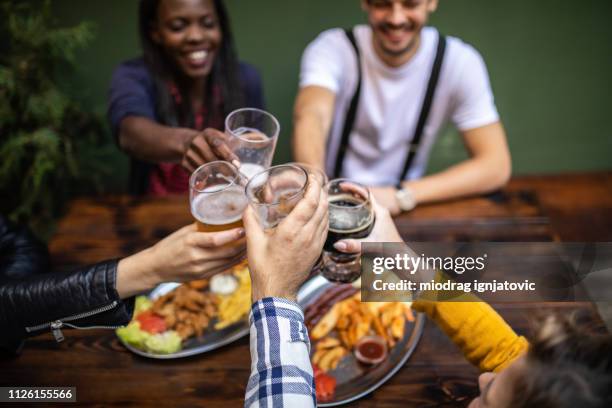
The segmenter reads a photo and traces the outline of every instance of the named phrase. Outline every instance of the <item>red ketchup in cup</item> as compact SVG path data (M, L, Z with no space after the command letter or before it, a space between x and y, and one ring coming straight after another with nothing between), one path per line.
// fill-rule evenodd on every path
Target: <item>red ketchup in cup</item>
M387 345L385 340L379 336L366 336L361 338L355 346L354 354L358 361L367 364L378 364L383 361L384 361L387 356Z

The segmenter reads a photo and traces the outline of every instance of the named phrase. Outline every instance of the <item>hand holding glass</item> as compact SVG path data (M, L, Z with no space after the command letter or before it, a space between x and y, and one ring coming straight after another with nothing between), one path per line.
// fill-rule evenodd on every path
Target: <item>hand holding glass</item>
M293 165L281 165L272 167L253 176L248 183L246 187L246 194L250 204L253 208L260 222L265 229L273 228L292 211L299 201L303 198L308 182L308 174L303 168Z
M240 172L248 179L265 169L269 168L271 164L280 129L279 123L275 117L269 113L255 108L245 108L231 112L227 117L225 123L225 130L229 137L229 145L234 154L238 157L241 163Z
M195 170L190 179L190 204L192 214L197 221L198 230L202 232L209 232L222 231L243 226L242 221L242 214L248 203L244 191L246 180L235 166L225 161L215 161L201 166Z

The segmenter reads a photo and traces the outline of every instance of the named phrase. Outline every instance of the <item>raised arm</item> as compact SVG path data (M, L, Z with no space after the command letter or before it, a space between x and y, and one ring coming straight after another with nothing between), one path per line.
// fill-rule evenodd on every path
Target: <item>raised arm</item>
M322 249L327 233L328 218L327 211L327 196L315 180L309 186L304 197L287 217L275 229L264 231L250 207L246 209L243 219L247 236L247 250L252 283L252 295L254 302L250 319L251 372L245 397L245 407L315 407L316 403L313 369L309 358L310 344L303 314L296 301L297 291L308 276Z
M467 360L484 372L497 372L502 370L527 350L529 344L525 338L516 334L512 329L494 309L486 303L481 301L467 302L441 302L422 300L417 300L412 304L412 308L417 311L426 313L448 336L461 350Z
M142 61L134 60L120 65L113 74L109 91L108 116L112 130L120 147L131 156L143 161L154 163L165 162L181 163L187 170L192 171L203 163L219 159L231 161L237 159L228 148L224 133L211 128L202 131L181 127L171 127L159 123L156 113L155 92L152 79Z
M414 310L426 313L449 337L461 350L466 359L483 371L500 371L508 365L527 350L528 344L525 338L516 334L512 329L495 310L472 294L464 294L462 301L435 301L435 294L428 293L411 304ZM361 249L361 242L401 242L400 236L387 210L381 206L374 199L374 206L376 213L376 223L374 229L368 238L361 240L343 240L335 244L336 249L343 252L352 253L359 253ZM428 281L435 277L426 271L421 271L423 281ZM405 249L408 256L417 256L406 244ZM443 275L438 275L435 279L441 279Z
M316 166L323 169L324 167L326 143L330 129L333 116L335 100L335 94L327 88L319 86L307 86L300 90L296 99L293 118L294 122L293 141L292 139L293 154L296 161Z
M346 85L346 69L355 69L356 63L354 53L342 29L332 29L322 33L306 47L302 56L300 71L300 88L294 107L293 152L295 160L324 169L326 144L330 131L335 109L336 97Z
M132 313L134 295L153 288L161 282L186 281L208 277L244 260L245 251L242 228L212 233L198 232L195 223L180 229L153 246L119 261L109 260L68 272L48 272L45 264L36 260L44 258L45 250L18 230L11 230L12 226L6 223L0 218L0 278L0 347L15 349L23 338L51 330L59 340L63 337L60 328L81 328L95 326L117 326L129 323Z
M127 116L120 123L118 131L118 141L121 148L131 156L144 161L156 163L159 162L179 162L183 159L184 154L192 139L197 136L200 132L192 129L184 128L177 128L161 125L153 120L140 116Z

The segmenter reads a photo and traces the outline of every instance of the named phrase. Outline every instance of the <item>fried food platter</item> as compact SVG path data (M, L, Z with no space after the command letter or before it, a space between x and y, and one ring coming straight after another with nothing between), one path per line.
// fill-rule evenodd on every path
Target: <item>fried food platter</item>
M317 385L317 398L318 406L325 407L342 405L359 399L374 391L391 378L406 362L414 351L421 337L425 320L424 315L417 313L413 314L408 305L397 303L378 303L360 302L358 290L350 285L334 285L321 276L317 276L306 283L298 293L298 302L305 311L305 318L311 338L311 360L315 369L315 381ZM376 361L364 362L358 350L360 342L367 341L374 337L380 339L385 349L384 357ZM325 385L318 373L323 372L325 377L330 377L334 383L333 392L323 397L319 394Z
M184 284L174 283L165 283L158 286L145 296L151 304L144 313L151 312L164 321L163 334L171 331L181 338L180 350L169 352L154 351L132 341L126 341L126 336L121 334L120 328L117 333L120 341L128 350L141 356L156 359L174 359L187 357L211 351L240 339L249 333L248 314L250 307L251 291L247 265L240 265L225 274L236 278L238 285L234 292L224 296L216 296L210 289L208 280L197 281ZM138 311L134 312L135 317L128 327L138 320Z

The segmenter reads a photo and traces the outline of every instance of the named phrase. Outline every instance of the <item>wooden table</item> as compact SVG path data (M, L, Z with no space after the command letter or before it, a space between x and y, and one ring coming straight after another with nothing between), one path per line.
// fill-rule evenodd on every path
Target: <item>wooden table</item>
M49 334L28 340L21 357L0 360L0 386L77 386L78 405L115 405L241 407L250 365L248 339L244 339L210 353L181 360L155 361L133 355L121 346L111 331L71 331L63 343L57 344ZM397 218L397 225L406 240L456 240L533 241L552 240L575 241L612 241L612 173L515 178L502 192L489 196L420 207ZM61 269L127 255L152 244L175 229L192 221L185 198L137 199L126 197L74 200L49 246L56 266ZM352 405L384 407L403 406L463 406L477 394L477 370L466 362L456 348L434 324L428 321L422 338L414 354L407 363L389 382L369 396ZM571 303L534 303L494 305L514 329L521 334L528 333L528 318L537 310L581 310L596 315L596 309L589 302Z

